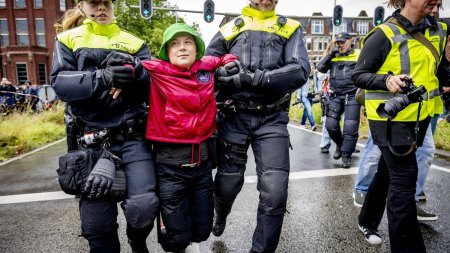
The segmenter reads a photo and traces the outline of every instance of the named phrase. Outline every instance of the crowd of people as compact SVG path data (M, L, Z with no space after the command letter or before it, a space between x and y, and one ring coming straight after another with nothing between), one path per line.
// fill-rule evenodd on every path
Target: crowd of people
M47 102L49 102L38 96L39 87L36 83L32 83L32 81L28 80L24 83L15 85L10 82L7 78L3 77L0 84L0 100L1 112L3 116L11 112L15 111L22 112L26 111L31 112L37 112L41 111L49 106Z
M443 52L447 39L447 24L436 21L435 16L441 5L440 0L390 0L388 5L397 9L385 23L377 27L365 38L362 50L356 49L348 32L339 34L317 68L309 61L301 22L275 14L276 0L252 0L242 10L242 14L221 27L207 47L194 28L182 23L173 24L164 31L162 45L155 60L144 41L120 28L114 16L114 0L79 0L75 9L67 11L57 29L51 76L51 83L58 97L66 103L65 117L67 130L69 153L59 159L58 177L62 189L68 193L78 195L82 235L87 239L91 252L120 252L117 217L119 202L125 216L128 241L133 252L149 252L145 242L156 222L158 241L164 250L170 252L184 252L190 243L206 241L211 233L218 237L224 233L235 199L242 189L250 145L255 157L259 196L256 227L253 234L250 252L275 252L279 242L287 203L290 166L289 151L288 114L291 94L296 91L305 108L301 126L309 119L312 131L317 128L310 110L320 92L324 126L320 152L328 153L332 140L336 145L333 159L342 159L342 168L350 168L358 136L361 106L356 100L357 87L365 90L365 108L370 127L372 148L379 148L378 156L370 150L372 168L360 170L363 188L358 182L355 191L355 202L362 206L358 227L370 244L380 244L382 240L377 231L385 206L388 211L391 252L426 252L418 224L419 212L424 211L430 220L438 218L417 207L428 169L416 163L416 149L422 147L424 155L432 157L430 118L442 113L443 106L438 90L448 83L449 64ZM412 80L426 87L412 87L411 94L404 94L403 89ZM406 34L421 34L428 43ZM420 158L417 150L417 158L429 165L429 160ZM217 171L213 180L213 168Z

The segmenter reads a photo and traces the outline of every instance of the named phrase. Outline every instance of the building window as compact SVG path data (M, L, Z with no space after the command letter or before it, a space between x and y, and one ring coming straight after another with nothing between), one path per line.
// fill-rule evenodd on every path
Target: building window
M0 0L0 8L5 8L6 7L6 3L5 0Z
M36 21L36 25L35 23L36 29L37 45L41 47L46 47L45 36L44 20L41 18L37 18Z
M311 51L312 47L311 38L306 38L306 47L307 51Z
M343 32L347 32L347 24L345 20L343 20L340 26L334 26L335 35L336 34L338 34Z
M25 8L26 6L25 0L15 0L14 3L14 7L17 8Z
M313 51L323 51L327 48L328 44L329 37L316 37L314 38L313 47Z
M16 21L16 27L17 39L18 45L29 45L29 41L28 26L27 19L21 18L17 18Z
M366 35L369 31L369 23L367 22L357 22L357 32L361 35Z
M16 64L17 83L23 84L24 83L28 80L27 69L27 64L25 63L16 63Z
M34 0L34 7L37 8L42 8L43 6L42 0Z
M312 20L311 25L311 33L314 34L323 34L323 20Z
M9 45L9 35L8 28L7 19L0 19L0 47L5 47Z
M38 65L39 82L40 85L46 84L46 79L47 81L46 76L47 78L46 69L46 64L40 63Z
M66 0L59 0L60 7L60 11L66 11Z

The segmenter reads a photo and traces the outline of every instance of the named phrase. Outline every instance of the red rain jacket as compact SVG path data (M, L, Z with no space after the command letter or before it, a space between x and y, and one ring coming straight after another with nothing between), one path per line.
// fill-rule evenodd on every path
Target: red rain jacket
M174 143L189 143L198 144L209 138L216 131L215 117L217 109L214 94L214 72L216 68L237 59L235 56L228 54L220 58L212 56L205 56L201 60L197 60L189 70L181 71L169 62L160 60L150 60L142 61L143 66L147 69L151 77L149 110L146 133L146 138L155 141Z

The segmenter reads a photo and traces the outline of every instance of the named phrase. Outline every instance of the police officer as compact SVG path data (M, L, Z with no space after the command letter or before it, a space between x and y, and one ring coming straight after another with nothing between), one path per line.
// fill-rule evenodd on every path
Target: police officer
M218 92L217 97L219 113L218 132L218 169L215 179L215 207L216 215L213 228L214 236L220 236L225 229L227 216L230 212L234 201L243 185L247 159L247 150L251 144L254 153L258 178L257 188L260 193L260 200L257 215L257 225L253 235L251 252L274 252L277 246L286 209L288 178L290 169L289 158L289 135L287 129L289 118L286 109L289 105L290 94L306 82L310 71L309 61L304 43L303 30L299 22L275 14L275 7L278 1L272 0L252 0L249 5L243 8L242 15L224 25L212 40L206 54L220 56L229 53L238 56L241 63L239 74L228 75L226 71L219 71L217 86Z
M120 252L117 218L118 211L116 201L110 198L108 193L117 181L115 174L116 166L112 162L122 161L120 168L124 170L127 188L125 199L121 204L127 223L126 233L133 252L147 252L146 239L152 228L157 213L159 201L155 194L156 183L153 158L150 147L144 140L146 105L148 98L148 74L143 69L139 59L148 59L150 55L149 48L141 39L121 30L114 20L114 6L111 0L94 1L86 0L78 3L76 9L65 16L62 27L77 26L79 20L84 19L80 26L58 34L56 38L51 76L51 83L59 98L67 103L81 131L81 136L88 136L80 142L80 149L91 148L95 157L102 157L90 173L79 202L82 235L88 240L91 252ZM98 143L87 137L92 136L97 137L107 137L109 142ZM122 89L120 96L114 99L112 95L115 89ZM107 57L114 50L123 53L116 57ZM124 62L134 65L134 72L130 67L123 66Z
M330 69L330 90L329 104L325 126L331 138L337 145L333 158L337 160L342 157L342 168L349 168L351 164L351 156L355 149L358 137L358 132L360 117L360 105L355 101L356 86L353 85L351 78L360 50L354 48L351 36L347 33L341 33L336 36L335 44L336 48L331 51L329 55L325 56L319 63L317 67L318 71L325 74ZM345 113L342 132L339 124L341 117Z
M391 252L426 252L424 243L417 219L416 203L414 198L418 173L415 150L422 145L431 117L442 109L439 93L439 84L447 86L448 80L447 67L448 63L443 54L448 34L447 25L436 21L432 15L439 11L442 2L438 0L389 0L388 6L397 9L385 23L378 26L363 39L364 45L352 78L356 86L366 89L365 106L374 143L379 146L382 155L378 164L377 171L370 185L359 216L359 228L369 243L381 243L381 238L377 231L386 207L389 226L389 233ZM409 83L415 92L420 91L419 96L410 96L406 102L406 87ZM390 109L382 105L388 103L396 107ZM426 90L418 88L422 85ZM385 112L389 113L387 118Z

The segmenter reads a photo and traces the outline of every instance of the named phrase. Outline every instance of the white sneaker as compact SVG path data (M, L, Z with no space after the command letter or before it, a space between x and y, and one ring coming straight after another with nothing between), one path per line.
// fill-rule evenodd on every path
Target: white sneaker
M365 239L369 244L376 245L381 244L382 240L381 237L376 229L369 229L362 226L358 224L359 229L364 235Z

